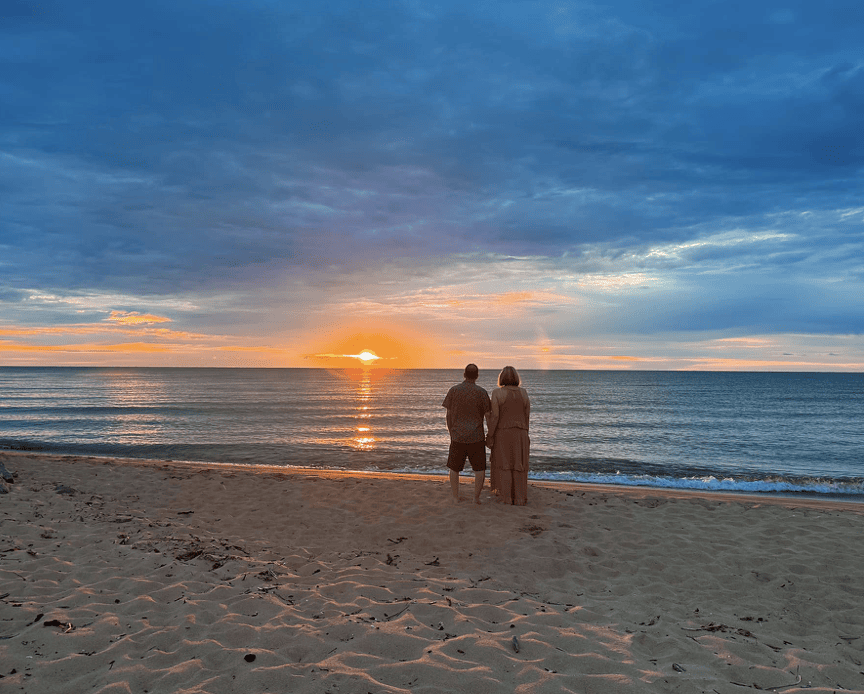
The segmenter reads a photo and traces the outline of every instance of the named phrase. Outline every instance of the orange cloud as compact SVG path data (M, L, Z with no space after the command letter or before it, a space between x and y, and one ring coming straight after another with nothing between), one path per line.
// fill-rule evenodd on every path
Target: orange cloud
M519 309L524 308L558 306L571 306L579 301L573 297L548 291L526 291L495 293L466 293L465 287L443 287L394 296L360 299L342 304L341 309L353 315L368 315L372 316L393 315L417 317L422 316L438 318L457 318L461 321L485 320L490 310L499 310L503 307Z
M117 324L126 325L147 325L157 323L171 322L170 318L158 316L150 314L141 314L137 312L125 312L112 310L110 315L106 320Z
M0 352L56 352L79 353L95 353L104 352L117 353L168 352L172 351L172 346L150 343L136 343L102 344L54 345L41 345L0 343Z
M76 324L46 327L24 328L0 328L0 336L27 336L90 335L94 334L115 335L132 335L139 336L143 335L173 340L184 339L182 340L224 339L224 336L202 334L171 330L166 328L125 328L120 325L97 324Z
M535 297L535 292L523 291L521 292L509 292L493 296L495 303L502 305L514 305L531 301Z

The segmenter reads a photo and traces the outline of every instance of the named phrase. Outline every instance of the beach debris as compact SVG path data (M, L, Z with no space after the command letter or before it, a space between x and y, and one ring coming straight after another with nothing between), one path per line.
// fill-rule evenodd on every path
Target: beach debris
M255 661L256 659L256 655L252 653L249 653L244 656L245 661L250 663Z
M728 632L751 638L755 638L754 634L748 630L741 628L734 628L724 624L716 624L712 622L711 623L694 628L686 627L680 627L686 631L696 631L719 632L723 633Z
M677 672L685 672L686 670L684 667L677 663L672 663L672 669L676 671Z
M386 539L390 542L394 544L398 544L409 538L406 537L400 537L395 540L388 538Z
M55 626L63 628L63 633L68 633L75 630L75 626L70 622L62 622L56 619L51 619L53 620L48 620L43 623L43 627L50 627Z
M77 494L76 490L63 484L60 484L56 486L54 491L58 494L71 495L69 496Z
M517 636L513 635L511 642L513 648L516 653L520 653L520 645Z
M737 686L753 688L764 691L773 691L795 687L801 684L802 680L800 673L796 671L797 680L793 683L766 687L762 687L755 683L751 684L741 683L733 681L730 681L730 683ZM800 685L804 688L809 688L810 684L805 685Z
M425 564L425 565L430 566L438 566L440 565L438 556L437 558L436 556L432 561Z
M399 555L391 556L388 552L386 562L387 565L393 565L395 561L395 559L399 557Z
M182 510L184 511L179 511L178 510L177 515L189 515L194 514L194 510Z
M10 484L14 483L15 479L15 475L7 470L4 464L0 461L0 477L4 481Z

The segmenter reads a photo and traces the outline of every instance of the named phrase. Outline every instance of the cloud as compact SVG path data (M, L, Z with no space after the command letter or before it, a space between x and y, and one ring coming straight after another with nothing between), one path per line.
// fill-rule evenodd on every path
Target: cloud
M60 3L6 3L0 30L0 275L0 326L107 325L144 328L171 321L178 333L236 337L260 345L273 328L285 339L327 327L328 315L371 316L505 333L495 318L509 312L519 316L518 335L655 334L684 331L857 333L864 324L859 300L864 275L860 197L864 144L859 115L864 107L864 66L859 55L864 9L854 0L837 0L830 10L798 1L769 9L731 4L555 3L437 4L332 2L319 8L261 0L212 4L189 0L132 5L96 0L83 9Z
M162 317L149 314L141 314L137 312L128 312L112 310L109 317L106 320L110 322L122 325L147 325L166 322L171 322L171 318Z

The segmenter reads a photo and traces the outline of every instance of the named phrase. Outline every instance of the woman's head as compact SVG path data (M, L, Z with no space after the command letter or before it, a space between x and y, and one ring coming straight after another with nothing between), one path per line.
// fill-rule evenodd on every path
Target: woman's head
M518 373L514 367L510 366L505 366L500 373L498 379L498 386L505 386L509 385L514 386L518 386L522 383Z

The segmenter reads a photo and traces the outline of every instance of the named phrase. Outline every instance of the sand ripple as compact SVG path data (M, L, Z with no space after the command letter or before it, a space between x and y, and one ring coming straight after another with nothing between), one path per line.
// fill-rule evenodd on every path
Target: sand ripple
M443 482L344 475L269 474L15 455L4 462L20 475L10 494L0 499L0 672L3 691L66 693L383 692L658 692L835 691L864 691L864 563L857 549L864 525L860 510L721 498L577 487L532 487L529 507L448 505ZM77 490L74 495L56 493L59 482Z

